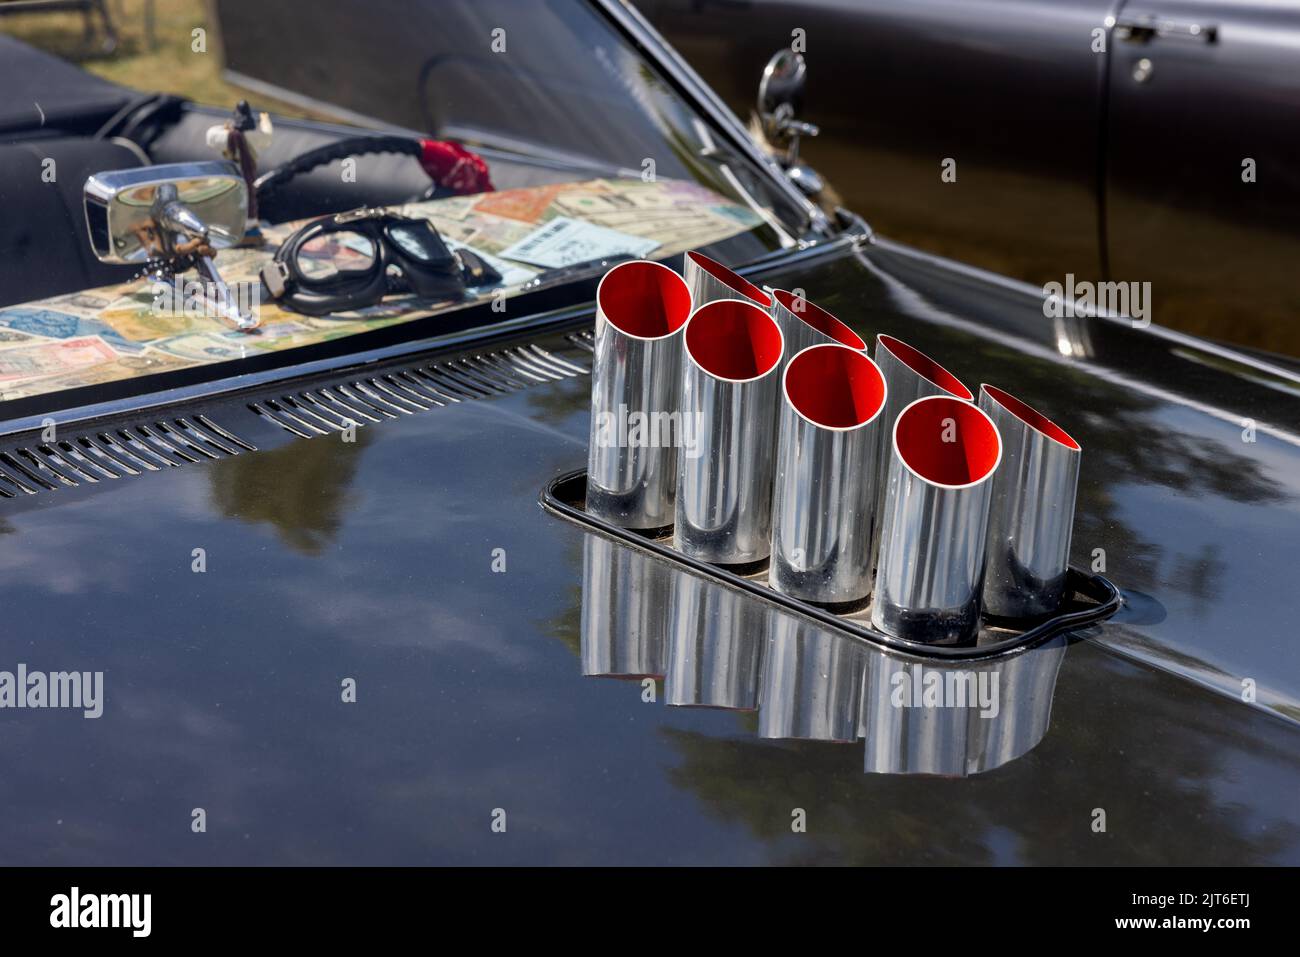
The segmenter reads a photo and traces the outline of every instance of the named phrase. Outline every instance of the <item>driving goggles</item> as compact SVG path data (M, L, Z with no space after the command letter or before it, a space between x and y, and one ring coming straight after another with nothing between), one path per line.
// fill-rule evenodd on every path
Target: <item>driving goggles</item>
M431 300L463 299L466 289L500 283L501 275L479 256L468 249L450 250L428 220L403 216L381 209L366 208L316 219L299 229L280 246L271 262L261 269L261 280L271 299L301 313L317 317L376 305L389 295L408 294Z

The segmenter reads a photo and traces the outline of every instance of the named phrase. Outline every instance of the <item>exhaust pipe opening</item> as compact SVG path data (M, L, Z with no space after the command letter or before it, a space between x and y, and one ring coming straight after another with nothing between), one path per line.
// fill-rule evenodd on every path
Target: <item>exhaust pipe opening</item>
M785 344L778 324L764 311L752 303L735 300L718 300L704 305L695 311L686 327L685 346L687 354L698 367L715 378L734 383L748 382L765 376L780 362Z
M880 333L877 337L878 347L886 350L915 373L935 386L958 397L967 401L974 401L974 395L959 379L940 364L919 350L896 338Z
M788 365L784 379L785 398L799 415L813 425L830 430L844 431L861 428L872 422L883 411L886 392L884 378L873 361L863 352L827 344L812 346L800 352Z
M932 485L953 489L967 488L981 483L994 473L1001 459L1002 444L997 430L989 416L975 405L956 398L939 396L920 399L908 406L899 417L894 427L894 447L901 461L913 474Z
M1039 433L1073 451L1081 451L1080 444L1064 430L1038 411L1003 390L985 383L981 385L981 390L1012 415Z
M697 306L706 302L731 297L720 291L719 286L743 298L751 300L765 309L771 309L771 298L765 291L722 264L697 252L686 252L684 272Z
M606 320L626 336L647 341L665 338L677 332L689 318L692 308L690 292L681 277L671 269L656 262L642 260L620 264L605 274L597 288L596 302Z
M784 290L773 290L772 297L780 308L791 317L794 323L808 328L821 336L865 353L868 347L866 342L849 326L824 309L803 298Z

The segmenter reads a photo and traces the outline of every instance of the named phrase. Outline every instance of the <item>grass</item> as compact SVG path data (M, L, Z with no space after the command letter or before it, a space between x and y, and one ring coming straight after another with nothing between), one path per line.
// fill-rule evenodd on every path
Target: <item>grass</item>
M81 13L34 13L0 17L0 31L76 64L90 72L114 82L143 91L172 93L203 103L232 109L238 100L254 96L222 78L220 40L209 5L203 0L153 0L154 26L151 44L146 28L147 0L109 0L110 13L119 37L116 51L106 54L102 48L104 36L96 18L95 36L87 42ZM287 116L312 117L309 111L256 94L255 105ZM192 50L195 29L206 30L206 53Z

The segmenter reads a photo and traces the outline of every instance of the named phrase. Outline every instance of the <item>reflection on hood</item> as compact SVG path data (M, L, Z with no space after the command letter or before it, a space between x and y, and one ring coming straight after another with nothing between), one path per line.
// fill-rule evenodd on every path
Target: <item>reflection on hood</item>
M985 660L961 661L925 660L876 648L740 592L673 568L624 545L590 534L584 540L581 647L583 673L592 677L664 678L664 703L757 712L757 734L764 739L797 739L864 744L864 770L869 773L967 776L1002 766L1033 749L1048 731L1054 686L1067 641L1061 636L1031 648Z
M332 541L339 528L348 492L362 451L373 438L367 430L357 429L350 443L340 435L295 441L279 448L212 462L207 470L213 506L227 516L250 522L265 522L276 528L285 544L303 555L317 555Z

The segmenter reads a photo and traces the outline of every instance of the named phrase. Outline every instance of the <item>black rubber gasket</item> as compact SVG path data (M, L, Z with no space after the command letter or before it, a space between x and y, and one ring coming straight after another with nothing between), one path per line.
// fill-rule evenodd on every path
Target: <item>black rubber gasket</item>
M1053 636L1107 620L1116 613L1124 601L1118 589L1108 579L1069 568L1063 609L1049 617L1025 621L984 618L976 642L964 645L931 645L895 638L877 630L860 617L842 615L773 590L764 581L689 557L671 547L670 527L643 532L626 529L592 515L585 510L586 469L580 469L560 475L544 488L539 501L546 510L624 543L650 553L701 576L774 603L859 640L918 656L951 660L987 658L1027 649Z

